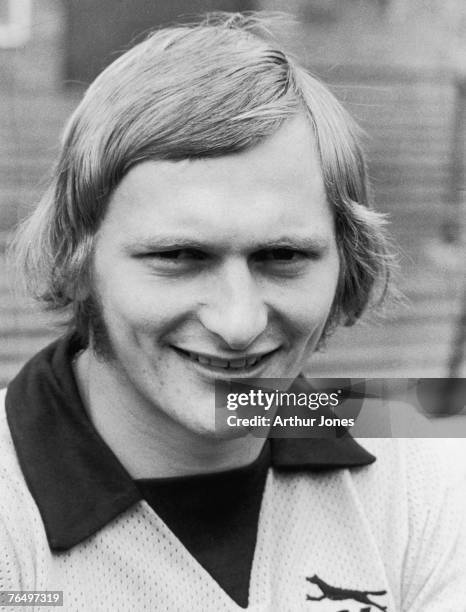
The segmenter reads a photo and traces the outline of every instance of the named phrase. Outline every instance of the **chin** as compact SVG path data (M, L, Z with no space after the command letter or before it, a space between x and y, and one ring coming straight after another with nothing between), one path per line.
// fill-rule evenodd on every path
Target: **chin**
M177 419L179 424L188 432L197 437L206 440L231 440L241 438L246 436L250 433L248 429L241 427L232 427L227 425L226 418L228 414L225 407L225 413L220 408L213 414L198 414L197 418L181 419Z
M191 423L185 427L192 433L201 438L212 440L231 440L241 438L246 436L250 433L249 429L237 427L230 427L224 423L202 423L198 422L196 423Z

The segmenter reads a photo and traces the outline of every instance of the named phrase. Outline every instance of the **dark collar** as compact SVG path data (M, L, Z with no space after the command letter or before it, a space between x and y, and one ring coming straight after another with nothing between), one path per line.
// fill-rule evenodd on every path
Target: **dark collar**
M28 362L9 386L6 398L7 418L18 457L26 482L42 516L50 547L56 550L66 550L89 537L141 499L141 495L135 483L110 449L101 438L89 420L83 407L72 370L72 358L81 347L75 336L66 336L47 347ZM320 470L362 466L372 463L376 459L348 436L337 439L271 439L272 464L275 468L291 470Z

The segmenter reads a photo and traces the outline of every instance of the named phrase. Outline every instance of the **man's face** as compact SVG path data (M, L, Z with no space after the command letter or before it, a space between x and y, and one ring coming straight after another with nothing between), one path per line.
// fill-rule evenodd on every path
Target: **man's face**
M300 116L287 121L276 134L249 151L212 159L144 162L131 170L115 190L97 237L94 262L94 290L101 309L111 354L104 365L113 375L118 392L133 408L137 405L194 433L214 436L214 381L232 378L292 378L298 375L321 335L334 298L339 270L333 218L326 196L312 131L306 119Z

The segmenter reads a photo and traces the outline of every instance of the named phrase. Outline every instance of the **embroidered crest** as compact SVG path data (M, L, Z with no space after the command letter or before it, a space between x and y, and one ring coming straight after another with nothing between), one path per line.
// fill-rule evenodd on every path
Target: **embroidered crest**
M338 601L351 600L369 606L361 609L360 612L370 612L373 607L383 612L387 612L388 608L375 602L369 598L383 596L388 592L384 590L374 591L361 591L353 589L349 589L332 586L327 583L316 575L310 577L306 577L307 581L319 587L322 595L314 596L306 595L306 601L321 601L326 599L332 601ZM343 610L338 612L347 612Z

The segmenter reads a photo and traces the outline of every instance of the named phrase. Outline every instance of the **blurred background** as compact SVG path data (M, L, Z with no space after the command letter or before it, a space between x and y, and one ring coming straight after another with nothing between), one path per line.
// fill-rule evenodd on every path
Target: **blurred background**
M34 206L43 190L58 149L59 136L68 115L77 104L86 85L142 31L210 10L280 10L293 17L277 34L313 73L321 77L364 128L377 209L389 213L392 231L400 251L400 272L396 283L405 296L402 303L389 305L383 317L371 317L351 328L341 328L329 342L326 350L311 357L306 373L310 376L335 377L466 377L465 189L466 97L466 2L462 0L47 0L0 0L0 386L4 386L17 372L26 359L60 333L55 324L57 317L40 312L36 306L13 292L5 261L5 248L14 227Z

